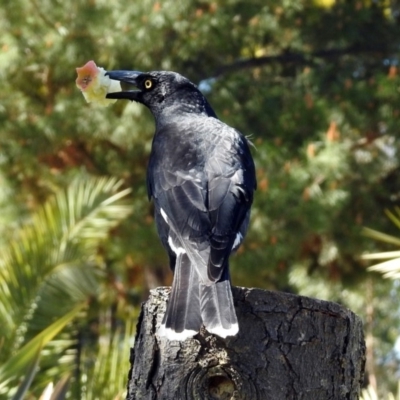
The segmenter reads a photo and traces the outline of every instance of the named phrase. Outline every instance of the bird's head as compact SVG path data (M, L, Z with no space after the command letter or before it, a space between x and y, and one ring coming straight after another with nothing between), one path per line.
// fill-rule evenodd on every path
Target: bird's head
M154 71L150 72L126 71L117 70L115 71L109 71L106 73L110 78L136 87L136 90L129 90L107 94L106 97L110 99L125 99L141 103L148 107L154 115L160 114L164 110L170 107L176 107L183 111L197 113L206 113L211 116L216 116L205 98L195 85L189 80L178 73L167 71Z

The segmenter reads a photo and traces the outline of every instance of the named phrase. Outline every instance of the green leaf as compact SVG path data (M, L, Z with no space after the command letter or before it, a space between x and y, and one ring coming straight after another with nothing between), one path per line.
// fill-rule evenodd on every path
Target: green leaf
M391 211L389 210L385 210L385 213L389 218L396 226L396 227L400 229L400 218ZM398 215L400 215L400 211L399 207L395 207L394 210Z
M382 241L387 243L394 244L398 246L400 246L400 239L394 236L390 235L365 227L364 229L363 227L363 233L367 236L376 240Z
M27 370L25 374L25 376L23 380L19 386L17 391L12 400L23 400L27 391L28 391L33 379L37 372L40 358L41 346L39 349L38 347L36 354L33 358L31 364Z
M50 341L69 323L73 320L86 304L84 303L79 305L49 326L27 343L5 363L0 368L0 389L5 386L8 380L24 373L27 364L31 363L40 350Z
M366 260L381 259L387 259L400 257L400 251L389 251L387 252L371 253L362 255L361 258Z

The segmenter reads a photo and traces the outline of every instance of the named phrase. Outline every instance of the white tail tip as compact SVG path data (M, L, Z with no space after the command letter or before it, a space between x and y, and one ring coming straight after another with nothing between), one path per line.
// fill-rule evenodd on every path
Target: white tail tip
M213 328L208 327L206 328L208 332L214 334L223 338L225 338L228 336L233 336L237 334L239 330L239 327L237 323L234 324L233 323L229 329L226 329L220 326L212 327Z
M166 328L164 324L162 324L157 332L158 336L167 338L169 340L184 341L189 338L192 337L198 333L197 331L191 330L184 330L181 332L176 332L169 328Z

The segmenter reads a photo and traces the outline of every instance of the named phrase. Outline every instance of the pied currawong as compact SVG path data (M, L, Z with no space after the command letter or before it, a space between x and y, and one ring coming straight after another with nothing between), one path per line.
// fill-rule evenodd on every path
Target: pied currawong
M231 253L239 247L247 230L256 182L254 163L249 148L249 142L241 133L219 120L207 100L194 84L178 73L163 71L142 72L134 71L110 71L106 74L112 79L134 85L136 89L108 94L107 98L132 100L143 104L149 108L155 118L156 128L147 173L147 184L149 197L154 199L156 225L161 240L168 253L174 274L172 289L166 312L158 334L172 340L184 340L197 334L203 324L209 332L224 338L236 334L239 328L232 297L228 260Z

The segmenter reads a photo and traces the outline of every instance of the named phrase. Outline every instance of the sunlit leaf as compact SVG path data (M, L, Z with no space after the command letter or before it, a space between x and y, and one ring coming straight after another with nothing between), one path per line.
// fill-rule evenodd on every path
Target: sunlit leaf
M363 388L362 393L360 399L361 400L379 400L378 395L373 387L371 385L364 389Z
M0 367L0 389L5 385L7 381L13 377L22 375L27 365L29 365L40 350L42 348L60 332L81 310L86 304L80 304L68 313L49 326L27 343L14 355Z
M381 272L384 276L386 278L396 279L400 277L400 258L397 258L392 260L377 264L373 266L369 267L369 270L374 271Z
M400 257L400 251L389 251L387 252L371 253L362 255L361 258L366 260L381 259L387 259Z
M59 381L58 381L53 390L51 396L48 400L64 400L66 396L68 388L70 381L70 375L67 375L64 377Z

